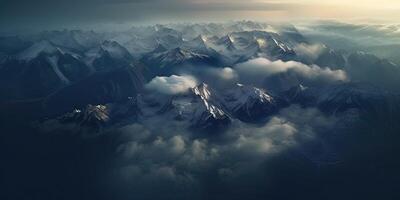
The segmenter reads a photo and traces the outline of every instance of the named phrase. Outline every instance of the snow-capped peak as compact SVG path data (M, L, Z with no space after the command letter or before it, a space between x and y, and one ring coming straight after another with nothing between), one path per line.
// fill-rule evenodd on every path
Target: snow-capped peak
M235 50L236 48L234 44L234 40L231 36L227 35L223 37L218 40L216 44L218 45L222 45L228 50Z
M211 96L211 93L207 84L203 83L199 85L192 89L193 93L198 96L199 96L204 100L209 100Z
M269 115L277 109L277 106L274 98L265 91L265 90L250 86L246 86L241 84L237 84L236 87L227 92L224 97L224 103L227 108L237 117L242 120L247 121L252 121Z
M109 53L111 56L112 57L117 59L121 59L129 57L131 57L128 51L122 46L118 43L114 41L104 41L101 46L100 48L105 51Z
M186 49L195 50L204 51L208 50L207 49L206 41L202 35L199 35L199 36L195 38L192 40L185 42L182 47Z
M272 103L274 100L272 96L268 94L265 90L250 86L246 86L241 84L236 84L237 87L228 92L227 99L229 100L227 101L234 100L239 104L247 104L249 99L256 99L261 102L267 102Z
M42 52L44 53L51 54L56 52L60 50L57 48L48 41L47 40L43 40L34 44L30 47L25 50L18 55L18 58L22 60L28 61L35 58L41 54Z
M198 125L202 127L208 127L206 128L213 126L217 124L225 124L230 122L230 118L228 116L215 101L215 100L211 98L212 94L207 84L203 83L192 89L193 92L196 96L201 98L201 102L200 104L196 109L193 116L193 121Z
M94 126L107 123L110 119L108 108L107 106L103 105L98 105L94 106L89 104L82 110L78 109L74 109L71 113L66 114L60 118L60 122L65 123L69 123L74 122L80 125L81 126Z

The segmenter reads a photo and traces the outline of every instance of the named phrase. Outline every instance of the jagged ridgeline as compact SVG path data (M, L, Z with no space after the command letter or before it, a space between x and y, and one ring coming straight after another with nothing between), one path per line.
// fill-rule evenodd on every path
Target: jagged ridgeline
M282 109L293 104L320 108L328 113L344 112L354 108L379 112L380 108L375 108L378 104L388 110L396 110L397 95L391 92L396 86L400 69L396 64L367 53L336 50L306 37L292 25L276 25L246 21L226 23L176 24L135 27L128 30L109 32L101 32L76 30L48 31L30 35L24 35L0 38L0 104L4 117L22 117L33 121L45 119L61 119L59 123L77 123L83 126L95 126L96 131L119 123L126 120L141 121L165 115L165 120L186 121L184 127L216 130L229 126L231 120L239 120L248 123L255 123L265 120ZM179 94L162 94L146 89L146 84L156 77L168 77L177 74L194 76L196 84ZM229 85L215 83L209 71L229 73L230 81ZM258 74L267 73L269 76L244 78L246 75L257 72L253 65L263 61L269 71L262 71ZM383 74L387 79L380 79L377 74Z
M66 30L0 37L0 150L5 161L1 164L0 183L4 183L0 192L0 199L157 199L313 199L399 199L396 195L399 172L400 68L398 59L391 60L400 53L393 51L398 43L398 26L355 25L325 22L293 25L240 21L223 23L196 23L138 26L127 29L102 31Z

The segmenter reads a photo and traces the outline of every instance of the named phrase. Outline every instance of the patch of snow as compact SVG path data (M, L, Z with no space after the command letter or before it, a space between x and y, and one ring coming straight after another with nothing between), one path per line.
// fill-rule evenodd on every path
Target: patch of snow
M58 57L56 56L50 56L52 57L48 57L47 59L52 67L53 70L56 74L60 80L66 84L70 84L70 80L66 77L65 76L60 70L57 63L58 63Z
M47 41L44 40L34 44L30 47L25 50L18 55L18 58L22 60L28 61L37 57L40 53L44 52L45 53L51 54L57 51L58 49L55 47L48 41Z

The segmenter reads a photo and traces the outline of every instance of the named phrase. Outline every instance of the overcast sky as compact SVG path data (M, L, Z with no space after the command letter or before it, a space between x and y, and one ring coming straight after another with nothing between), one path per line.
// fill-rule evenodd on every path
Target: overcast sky
M62 26L76 26L100 23L125 23L140 24L160 22L201 21L220 21L244 19L265 20L322 19L330 19L335 18L343 20L361 19L388 20L400 20L400 0L394 0L282 0L167 0L0 0L0 23L2 29L17 27L24 28Z

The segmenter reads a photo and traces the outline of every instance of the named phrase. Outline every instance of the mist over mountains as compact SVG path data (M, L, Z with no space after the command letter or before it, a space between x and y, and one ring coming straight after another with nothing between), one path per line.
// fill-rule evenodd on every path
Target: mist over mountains
M395 199L399 195L395 192L396 182L399 178L397 157L400 110L400 67L397 58L398 26L348 24L336 22L322 22L311 24L277 24L248 21L221 23L190 23L137 26L124 30L94 31L78 30L45 31L39 33L0 37L0 112L3 154L7 159L2 171L5 199L275 199L287 199L295 197L314 199L377 199Z

